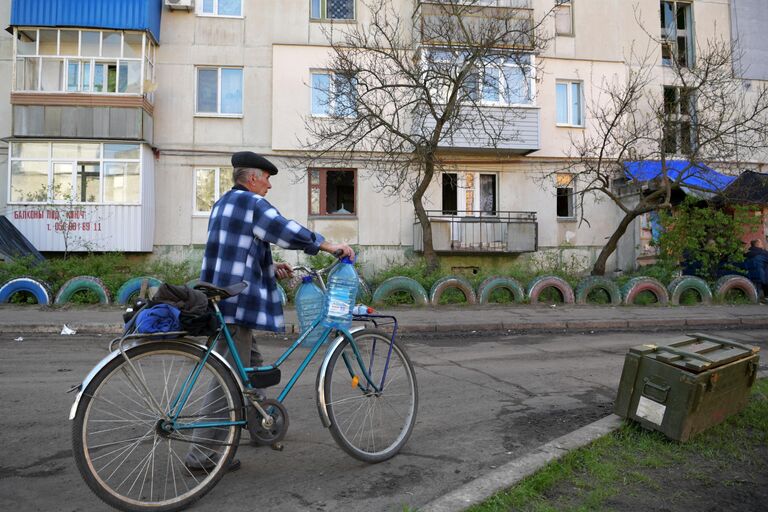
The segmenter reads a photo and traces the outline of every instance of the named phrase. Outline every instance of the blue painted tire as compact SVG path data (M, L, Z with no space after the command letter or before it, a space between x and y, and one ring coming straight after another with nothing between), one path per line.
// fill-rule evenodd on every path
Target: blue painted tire
M391 295L397 292L402 291L408 292L414 300L414 303L418 305L427 305L429 301L426 290L415 280L407 277L397 276L388 279L381 283L376 289L373 294L373 303L376 304L382 303Z
M701 303L706 305L711 304L713 296L711 291L705 280L698 277L685 275L678 277L672 280L667 287L670 299L670 303L674 305L679 305L682 294L688 290L695 290L701 298Z
M430 302L433 306L437 306L442 295L447 289L454 288L460 290L464 295L467 304L474 304L477 302L475 292L471 284L466 279L456 276L447 276L437 280L432 286L430 292Z
M523 286L516 279L509 277L497 276L493 276L486 279L479 285L477 295L479 304L488 304L491 296L493 292L500 289L504 289L508 290L512 293L514 302L521 303L525 300L525 292Z
M759 298L757 289L749 279L743 276L737 275L727 275L720 278L713 287L715 290L715 296L719 302L724 302L728 292L732 290L741 290L752 303L758 303Z
M32 294L40 305L50 305L52 293L51 295L50 287L45 283L36 279L28 277L22 277L9 280L0 287L0 303L8 303L14 294L21 292L26 292Z
M55 304L63 304L69 302L74 294L81 291L90 291L95 293L99 300L100 304L110 304L110 293L102 281L96 277L88 276L77 276L64 283L56 295L55 300Z
M552 287L558 290L562 296L564 304L573 304L575 300L573 288L561 277L552 275L544 275L536 278L529 283L527 293L531 304L536 304L541 293L547 288Z
M622 301L621 291L616 283L610 279L602 276L589 276L580 281L575 290L575 300L576 304L584 305L588 303L587 299L590 293L596 290L601 289L605 291L609 296L611 305L620 305Z
M159 287L163 282L153 277L136 277L129 280L121 286L116 295L117 303L123 305L128 304L132 296L138 293L141 289L142 281L147 278L148 282L148 287Z
M669 301L669 295L667 290L661 282L654 278L641 276L630 279L622 288L623 301L625 305L633 305L639 294L645 291L652 293L656 297L658 305L666 305Z

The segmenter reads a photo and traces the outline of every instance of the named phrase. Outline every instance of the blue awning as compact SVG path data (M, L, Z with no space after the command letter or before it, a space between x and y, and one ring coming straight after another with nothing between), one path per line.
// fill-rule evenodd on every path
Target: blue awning
M694 164L684 160L666 160L667 177L671 180L678 181L683 188L688 187L700 191L720 192L737 178L722 174L703 164ZM633 161L624 163L625 174L628 179L642 182L652 180L662 176L662 161Z
M147 31L159 44L160 34L160 23L163 4L162 0L12 0L11 9L11 26L45 27L68 27Z

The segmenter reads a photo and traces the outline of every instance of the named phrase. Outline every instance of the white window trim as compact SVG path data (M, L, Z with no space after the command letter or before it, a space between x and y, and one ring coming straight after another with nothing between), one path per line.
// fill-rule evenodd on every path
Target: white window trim
M586 123L586 119L584 105L584 92L583 81L579 80L572 80L558 79L556 82L556 96L555 107L557 104L557 85L566 84L567 95L566 99L568 107L568 123L563 123L557 122L557 111L555 108L555 118L557 127L578 128L584 128ZM579 86L580 102L579 102L581 113L581 124L573 124L572 99L572 84L578 84Z
M139 155L137 159L104 159L104 145L113 142L73 141L26 141L12 141L9 145L8 172L7 205L66 205L70 204L81 206L143 206L143 188L144 170L143 166L144 144L131 142L114 142L114 144L124 144L139 145ZM46 201L12 201L12 163L18 161L25 161L47 162L48 166L47 172L49 195L53 184L53 163L76 163L81 160L69 160L58 158L54 159L52 153L52 145L55 143L88 144L99 143L99 156L98 160L83 159L82 162L99 162L100 176L100 195L103 201L95 202L73 201L54 201L51 197ZM105 170L105 163L139 163L138 198L136 202L104 202ZM48 143L48 154L47 159L37 158L20 158L12 155L12 143L26 143L24 142L43 143ZM74 187L75 174L73 171L72 179Z
M310 95L310 117L318 118L339 119L353 119L357 117L357 115L338 116L333 113L336 109L334 88L336 83L335 78L336 72L325 69L310 69L309 91ZM312 112L314 89L312 77L317 74L324 74L329 76L329 94L331 98L331 102L327 106L327 111L324 113L316 113Z
M192 193L193 217L209 217L212 210L197 210L197 206L196 202L197 198L197 172L203 170L214 170L214 196L213 201L214 203L220 198L223 193L220 188L220 179L222 168L228 172L232 172L232 168L230 167L205 166L193 167L193 180Z
M574 9L573 0L556 0L555 5L555 9L557 10L568 9L568 14L570 18L570 32L557 32L557 25L555 21L555 35L558 37L575 37L575 26ZM559 14L556 10L555 17Z
M245 97L245 90L244 86L245 76L244 68L236 66L208 66L202 65L200 66L195 66L194 89L194 101L195 117L235 118L233 119L243 118L244 112L238 114L230 113L221 113L221 101L222 97L221 92L221 69L237 69L241 71L241 110L244 111ZM213 69L217 70L217 112L198 112L198 71L202 69Z
M530 63L524 67L524 71L527 75L530 103L509 103L504 98L506 94L506 78L503 73L504 67L509 65L505 62L497 67L501 73L500 81L500 85L504 85L498 89L499 97L499 101L489 101L485 100L483 91L484 79L484 69L479 74L479 99L478 103L483 106L511 107L514 108L530 108L536 106L536 94L535 57L530 54ZM514 62L510 67L520 67Z
M558 186L557 181L557 176L569 174L570 173L557 173L555 184L555 216L557 221L562 222L574 222L577 218L577 206L576 202L577 188L577 180L575 175L571 174L569 186L565 187ZM571 200L571 215L561 216L557 214L557 198L558 200L557 191L560 189L571 189L572 193L570 194Z
M244 19L244 10L245 2L242 0L240 0L240 7L241 15L223 15L217 13L219 0L213 0L214 4L213 8L214 12L210 13L203 12L203 0L196 0L196 6L195 10L197 16L204 17L219 18L240 19Z
M356 7L357 0L352 0L352 8L353 12L351 18L331 18L327 17L328 0L318 0L320 3L320 17L318 18L312 17L312 4L313 0L309 0L309 18L311 22L321 22L325 23L329 22L338 23L353 23L357 21L357 5Z
M688 20L689 27L685 32L684 38L686 39L687 53L688 62L684 67L689 68L695 66L696 52L696 38L693 15L693 1L669 0L664 0L673 4L675 10L674 15L676 20L676 12L678 4L683 4L688 6ZM662 45L666 42L671 48L672 53L676 56L678 51L677 44L678 33L679 34L676 22L674 23L674 34L671 39L668 39L664 26L661 30ZM665 63L662 56L661 66L670 67L672 64Z

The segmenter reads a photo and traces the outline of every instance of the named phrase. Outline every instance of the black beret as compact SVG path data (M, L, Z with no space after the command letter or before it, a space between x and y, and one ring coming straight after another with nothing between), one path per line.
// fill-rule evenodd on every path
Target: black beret
M278 171L277 167L264 157L250 151L241 151L233 154L231 160L232 166L235 168L251 168L258 169L269 172L270 175L276 175Z

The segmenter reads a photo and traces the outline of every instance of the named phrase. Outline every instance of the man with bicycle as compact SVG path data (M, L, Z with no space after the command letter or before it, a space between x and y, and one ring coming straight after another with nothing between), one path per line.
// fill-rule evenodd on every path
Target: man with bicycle
M250 362L251 367L261 366L263 362L251 329L280 332L284 331L284 317L276 278L282 279L292 275L291 267L285 263L274 263L271 252L271 243L285 249L302 250L311 256L321 251L354 258L354 250L346 244L328 242L320 235L281 215L264 197L271 188L270 177L278 173L277 167L267 159L250 151L233 153L232 159L234 187L217 200L212 209L208 226L208 237L205 249L200 280L223 288L243 281L249 285L243 292L219 303L219 307L236 345L241 360ZM233 364L226 344L221 343L216 349ZM186 465L192 469L201 469L206 465L190 459L188 454ZM233 470L239 465L239 461L233 461Z

